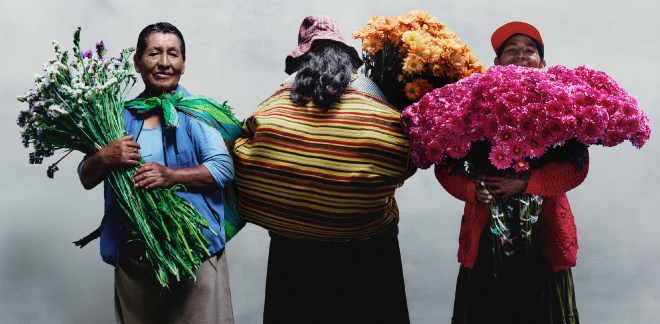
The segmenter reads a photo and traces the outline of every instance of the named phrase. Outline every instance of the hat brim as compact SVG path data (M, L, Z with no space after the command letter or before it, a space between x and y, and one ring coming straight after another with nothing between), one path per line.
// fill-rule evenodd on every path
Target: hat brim
M342 45L346 48L353 66L356 69L363 65L363 61L355 48L349 45L343 40L338 38L334 35L330 34L326 35L320 34L316 34L309 42L305 42L299 46L286 57L285 64L285 71L287 74L291 74L296 71L300 63L301 58L313 45L314 41L319 40L328 40L336 42Z
M497 53L499 49L505 41L515 34L521 34L530 37L540 43L541 46L544 46L543 41L539 32L535 27L530 24L518 21L514 21L506 24L497 29L492 35L491 39L491 43L493 50Z

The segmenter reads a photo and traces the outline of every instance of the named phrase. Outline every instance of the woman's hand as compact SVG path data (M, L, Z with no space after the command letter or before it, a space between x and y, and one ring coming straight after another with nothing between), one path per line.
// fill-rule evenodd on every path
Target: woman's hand
M477 180L475 182L475 199L478 203L483 204L489 204L490 200L491 198L492 200L492 195L490 191L486 188L483 181Z
M100 159L100 161L106 169L110 170L123 167L128 168L137 166L141 156L139 151L140 147L140 144L132 140L134 136L128 135L115 139L96 153Z
M151 189L162 188L168 189L179 183L187 188L205 188L218 186L208 169L202 164L193 167L179 168L170 168L154 162L147 162L135 171L133 182L137 188Z
M105 179L110 171L122 168L131 168L137 166L141 156L139 152L140 144L134 141L132 135L117 138L97 152L89 157L83 164L80 175L83 186L87 189L93 188Z
M174 176L174 171L170 168L154 162L148 162L143 164L140 168L135 171L133 182L136 188L152 189L159 188L171 188L175 184L173 180Z
M527 187L527 181L523 179L517 178L510 178L495 176L487 176L484 181L481 182L481 185L490 188L490 193L494 195L500 195L505 198L515 194L522 193L526 191Z

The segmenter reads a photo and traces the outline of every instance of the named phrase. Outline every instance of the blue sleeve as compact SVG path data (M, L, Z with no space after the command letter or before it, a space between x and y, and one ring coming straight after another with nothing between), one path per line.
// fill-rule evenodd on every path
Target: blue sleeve
M90 156L89 155L85 155L82 161L80 162L78 167L77 170L80 182L84 185L82 181L82 169L85 162Z
M221 189L228 185L234 178L234 168L232 159L228 151L223 138L220 132L211 127L204 124L200 120L191 119L191 138L198 160L202 164L206 167L214 179L218 187Z

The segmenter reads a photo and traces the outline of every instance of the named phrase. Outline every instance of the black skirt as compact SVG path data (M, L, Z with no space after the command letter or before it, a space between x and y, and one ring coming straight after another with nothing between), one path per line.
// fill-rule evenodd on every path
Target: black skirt
M264 323L409 323L409 319L398 239L395 233L388 233L370 239L339 242L293 239L271 233L264 314Z
M492 249L492 239L490 230L487 226L481 234L478 256L472 269L461 267L458 275L452 321L453 324L494 323L579 324L578 314L575 302L575 294L571 269L561 270L555 273L540 251L536 251L534 259L529 263L495 270L494 259Z

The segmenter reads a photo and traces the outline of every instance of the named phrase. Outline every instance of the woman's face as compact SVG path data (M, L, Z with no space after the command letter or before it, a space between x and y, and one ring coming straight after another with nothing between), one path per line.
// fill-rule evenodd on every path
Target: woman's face
M141 76L145 85L146 91L154 95L158 95L164 92L169 92L176 89L180 78L185 71L185 64L181 52L181 45L180 40L176 34L168 33L156 32L149 35L146 40L146 47L141 58L134 57L135 69Z
M513 64L519 66L537 68L541 69L545 68L545 61L540 59L539 51L535 43L531 37L518 34L520 35L515 35L506 40L503 44L503 50L501 55L499 58L495 58L494 64L497 65L505 66Z

